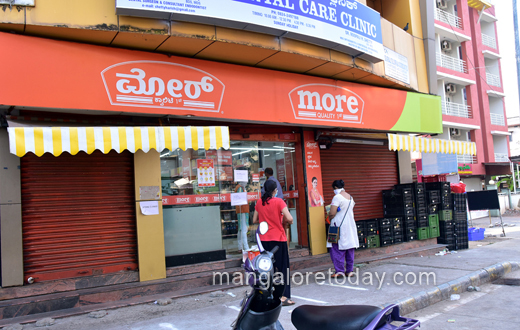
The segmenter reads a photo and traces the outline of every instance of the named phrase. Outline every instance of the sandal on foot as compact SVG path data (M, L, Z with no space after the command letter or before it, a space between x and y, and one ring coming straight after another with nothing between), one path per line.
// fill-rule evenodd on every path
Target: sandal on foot
M295 302L289 299L286 299L282 301L282 306L290 306L295 304Z
M332 278L344 277L347 276L343 273L334 273L336 274L332 274L331 277Z

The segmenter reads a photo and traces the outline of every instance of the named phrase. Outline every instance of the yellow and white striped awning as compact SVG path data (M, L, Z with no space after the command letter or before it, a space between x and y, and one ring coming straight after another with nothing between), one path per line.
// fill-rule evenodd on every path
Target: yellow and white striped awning
M481 0L468 0L467 2L469 7L471 7L476 9L479 11L481 11L486 8L490 8L492 5L490 2Z
M428 138L406 135L388 134L389 150L400 151L410 151L430 153L439 153L465 155L476 155L476 144L473 142L466 142L453 140L449 140Z
M30 151L39 157L48 152L57 157L65 151L75 156L80 150L90 154L98 149L105 154L113 150L119 153L125 150L134 153L138 150L148 151L154 149L159 152L165 149L172 151L178 148L183 150L190 149L230 149L229 127L223 126L200 127L161 127L12 127L8 128L10 148L11 153L21 157Z

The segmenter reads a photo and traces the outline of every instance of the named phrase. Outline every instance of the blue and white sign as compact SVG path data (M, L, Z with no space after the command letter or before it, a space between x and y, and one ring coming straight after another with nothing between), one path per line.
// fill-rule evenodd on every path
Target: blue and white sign
M404 56L388 48L384 47L384 58L385 74L388 76L405 83L409 85L410 81L408 61L407 57Z
M346 0L174 0L170 1L152 0L116 0L116 13L122 15L126 15L165 18L203 23L278 35L290 38L306 41L377 62L384 59L384 49L382 41L380 14L372 9L354 0L350 1Z
M422 175L425 176L445 174L454 173L458 173L457 154L431 153L422 153Z

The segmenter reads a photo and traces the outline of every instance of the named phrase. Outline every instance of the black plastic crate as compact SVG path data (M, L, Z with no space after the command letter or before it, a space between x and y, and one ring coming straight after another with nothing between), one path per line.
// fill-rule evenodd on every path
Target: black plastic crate
M362 244L366 243L366 237L359 237L358 235L358 240L360 244Z
M358 250L359 249L366 249L367 248L367 244L365 243L360 243L359 246Z
M427 220L428 218L428 213L424 213L422 214L417 216L416 218L418 221L421 220Z
M364 221L356 221L356 226L358 230L366 230L366 222Z
M417 227L428 227L429 225L429 220L427 219L425 220L421 220L417 221Z
M452 203L441 203L440 205L439 203L440 210L452 210L453 208L451 204Z
M431 204L430 206L429 204L428 210L428 214L438 214L438 213L440 209L439 210L439 205L437 204Z
M413 229L417 227L417 221L413 220L415 221L411 221L405 222L405 223L403 227L403 231L407 231L405 230L411 228Z
M396 244L404 242L403 236L398 236L400 237L394 237L394 244Z
M417 230L417 227L412 228L410 227L406 227L408 228L404 228L403 233L403 235L416 234Z
M440 198L440 191L438 190L427 190L426 193L427 198L431 198L433 197Z
M440 221L439 223L439 227L442 229L443 228L452 228L454 225L456 223L452 220L448 220L444 221Z
M449 182L443 181L441 182L433 182L425 183L425 187L427 191L430 190L436 190L447 189L451 191L450 184Z
M466 212L462 213L463 212L454 212L453 215L453 219L456 221L466 221L468 220Z
M393 217L395 218L391 218L393 224L396 225L402 225L404 223L402 218L398 217Z
M417 240L417 236L416 232L412 233L408 233L403 236L404 241L407 242L413 241Z
M380 245L381 247L386 246L388 246L394 244L394 238L384 238L386 239L381 238Z
M404 224L402 223L396 223L398 224L393 224L392 226L394 233L397 231L402 231L403 227L404 229Z
M459 223L455 225L454 226L454 231L458 234L462 233L467 235L468 231L468 227L467 223Z
M403 208L401 207L407 208L411 208L415 207L415 203L414 205L413 201L404 201L394 202L383 200L383 205L384 209Z
M400 208L384 209L384 213L385 217L390 216L414 216L415 214L415 208L411 207L404 207Z
M380 227L386 226L390 226L394 223L393 222L390 218L381 218L380 220L379 218L379 223Z
M389 225L387 226L382 226L380 229L380 235L389 235L393 236L393 227Z
M374 228L376 228L376 230L379 226L378 220L376 219L372 219L374 220L366 220L365 223L367 229Z
M404 232L404 228L403 227L399 227L401 228L395 229L395 227L393 231L394 237L398 236L402 236Z

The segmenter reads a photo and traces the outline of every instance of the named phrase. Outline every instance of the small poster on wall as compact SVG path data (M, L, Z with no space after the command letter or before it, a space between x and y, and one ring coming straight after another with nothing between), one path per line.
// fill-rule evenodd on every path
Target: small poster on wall
M252 174L252 182L259 182L260 180L260 175L258 174Z
M234 170L234 176L235 182L248 182L248 171L246 170Z
M197 159L197 178L199 187L211 187L215 186L215 174L214 163L213 159Z

